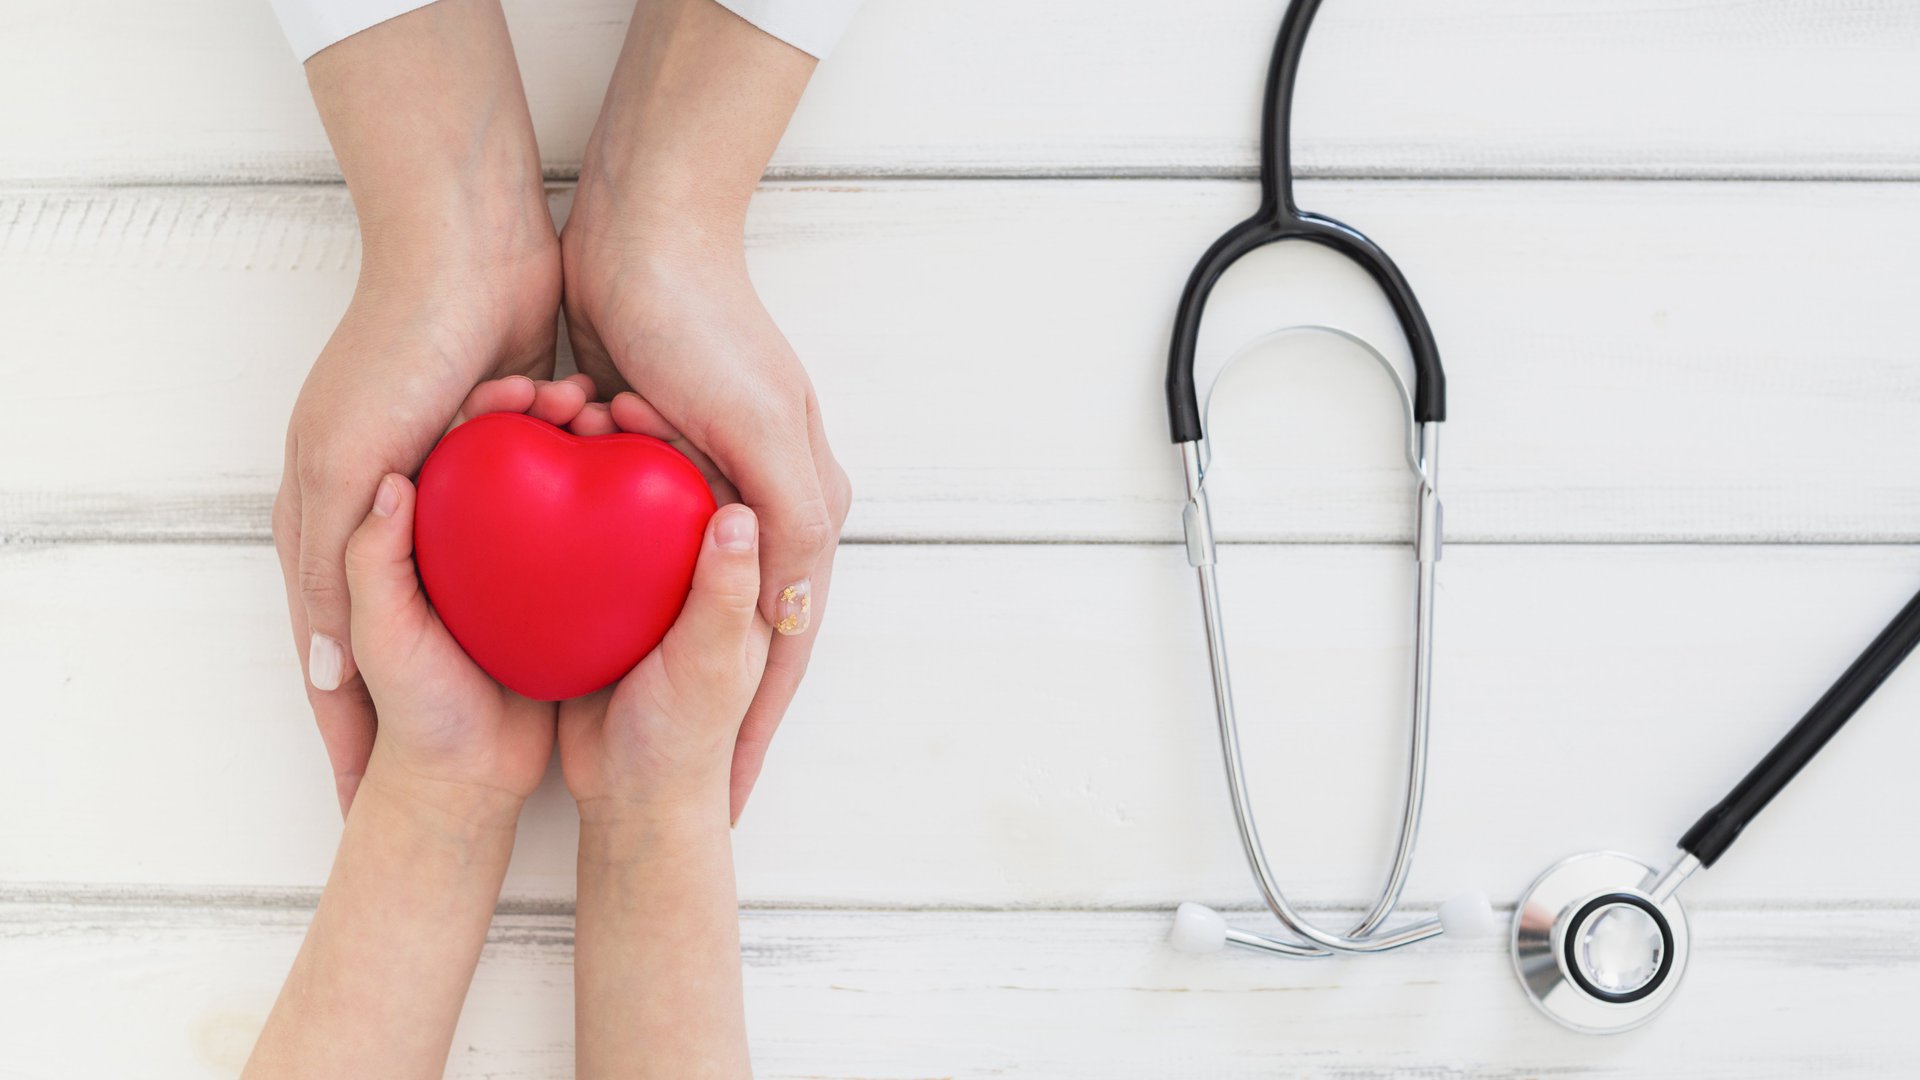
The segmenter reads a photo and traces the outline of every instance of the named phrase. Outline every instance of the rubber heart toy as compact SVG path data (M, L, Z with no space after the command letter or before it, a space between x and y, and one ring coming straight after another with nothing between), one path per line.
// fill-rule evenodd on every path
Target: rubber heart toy
M627 432L582 438L520 413L483 414L453 429L430 454L419 475L415 531L416 561L427 595L454 638L480 667L505 686L532 699L561 700L590 693L619 679L659 643L685 603L706 526L717 507L702 475L688 459L661 440Z

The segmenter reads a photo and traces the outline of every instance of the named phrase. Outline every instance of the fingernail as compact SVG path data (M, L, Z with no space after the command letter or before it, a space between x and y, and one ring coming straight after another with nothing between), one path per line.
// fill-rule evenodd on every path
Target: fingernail
M804 580L784 587L777 597L775 630L780 634L789 636L804 633L810 625L810 580Z
M344 663L344 649L339 641L327 635L315 632L311 635L308 662L309 679L314 688L321 691L333 691L340 685Z
M397 507L399 496L397 485L390 476L383 479L378 487L373 505L373 512L380 517L389 517Z
M735 552L744 552L752 550L756 541L757 525L755 516L751 511L743 509L730 509L720 517L715 526L716 543L722 549Z

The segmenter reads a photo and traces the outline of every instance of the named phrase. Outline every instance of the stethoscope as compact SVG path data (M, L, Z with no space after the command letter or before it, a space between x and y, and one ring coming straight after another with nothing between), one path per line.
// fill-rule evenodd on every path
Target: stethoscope
M1179 949L1197 952L1233 945L1295 958L1383 952L1441 935L1483 935L1497 927L1486 896L1473 892L1443 902L1437 914L1387 930L1409 874L1421 818L1429 740L1436 570L1443 544L1438 479L1439 428L1445 417L1445 380L1433 333L1408 282L1386 253L1350 225L1299 209L1294 201L1290 151L1291 102L1305 41L1321 0L1292 0L1283 20L1267 75L1262 132L1260 208L1213 242L1193 269L1176 310L1166 382L1172 441L1180 447L1187 495L1182 518L1188 562L1197 571L1229 797L1243 851L1259 892L1288 935L1280 938L1232 927L1216 912L1199 904L1180 904L1169 940ZM1249 796L1228 667L1207 481L1210 460L1193 373L1202 314L1214 285L1228 268L1252 250L1293 239L1315 242L1340 253L1367 272L1392 306L1413 359L1411 384L1384 354L1353 334L1330 326L1299 326L1262 336L1234 353L1226 367L1282 335L1323 332L1352 343L1384 367L1399 390L1414 488L1416 584L1411 742L1397 841L1385 883L1364 916L1344 934L1325 930L1302 917L1281 891L1261 843ZM1920 599L1918 594L1830 689L1737 786L1681 837L1679 856L1663 871L1619 853L1595 852L1564 859L1537 878L1516 907L1509 940L1514 967L1528 996L1546 1015L1576 1030L1599 1033L1625 1030L1646 1021L1668 1001L1687 964L1690 935L1677 891L1691 875L1719 859L1746 825L1791 780L1920 642Z

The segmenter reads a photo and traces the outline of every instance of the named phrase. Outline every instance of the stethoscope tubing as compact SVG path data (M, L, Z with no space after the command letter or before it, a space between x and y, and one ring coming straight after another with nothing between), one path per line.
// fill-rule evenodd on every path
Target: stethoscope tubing
M1280 220L1259 216L1242 221L1213 243L1192 271L1176 311L1166 382L1170 429L1173 443L1198 441L1205 437L1194 370L1199 333L1207 302L1217 281L1242 257L1261 248L1289 241L1313 242L1341 254L1366 272L1383 294L1396 315L1412 355L1414 374L1411 387L1415 422L1425 424L1446 420L1445 378L1431 326L1403 272L1380 247L1356 229L1330 217L1288 209Z
M1423 310L1404 274L1384 251L1358 230L1332 218L1300 210L1294 201L1290 138L1292 97L1308 32L1322 0L1292 0L1282 21L1268 70L1264 105L1260 178L1263 200L1254 215L1232 227L1212 243L1191 271L1176 309L1165 385L1172 443L1196 442L1205 437L1194 373L1199 333L1208 298L1221 276L1239 259L1258 248L1295 240L1320 244L1344 256L1367 272L1389 301L1411 350L1414 372L1412 391L1416 423L1436 423L1446 420L1446 384L1436 340Z
M1746 827L1817 754L1920 644L1920 594L1916 594L1810 709L1721 801L1708 810L1683 836L1678 846L1698 861L1699 867L1710 867L1724 854Z

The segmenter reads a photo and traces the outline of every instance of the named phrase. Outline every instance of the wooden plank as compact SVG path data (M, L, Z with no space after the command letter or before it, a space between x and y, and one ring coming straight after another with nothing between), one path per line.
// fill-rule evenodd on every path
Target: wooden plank
M1693 912L1694 960L1668 1012L1649 1026L1611 1039L1566 1033L1532 1011L1515 984L1500 941L1436 941L1388 958L1302 963L1244 954L1185 958L1163 946L1164 913L1063 913L750 911L742 916L750 1032L759 1076L778 1077L971 1076L1161 1078L1166 1077L1607 1076L1770 1077L1911 1075L1920 1059L1906 1014L1920 987L1920 914L1910 909L1710 909ZM229 1077L237 1073L310 917L305 904L206 907L13 898L0 903L0 1002L13 1033L0 1043L0 1070L11 1076ZM469 998L448 1076L522 1078L571 1076L572 921L564 912L499 915ZM115 1038L90 1037L100 1016L115 1017Z
M1705 5L1668 0L1623 9L1590 0L1460 0L1442 7L1409 0L1331 3L1317 24L1298 100L1299 165L1315 175L1920 177L1920 15L1900 0L1759 0ZM1269 0L1223 0L1179 12L1148 0L1103 4L1097 18L1073 0L871 0L840 51L821 69L777 157L775 170L786 175L1243 175L1253 166L1261 82L1279 8ZM1 181L263 181L338 177L302 78L265 5L249 0L213 0L159 10L128 0L28 0L0 12ZM628 0L509 0L507 7L543 152L553 175L573 175L632 8Z
M1871 238L1920 234L1920 185L1477 183L1314 183L1306 201L1368 225L1419 284L1450 362L1452 414L1444 446L1448 526L1455 541L1912 541L1920 538L1920 365L1905 318L1920 272L1907 247ZM772 185L756 203L750 233L756 280L809 364L860 497L849 531L855 539L1171 540L1178 534L1179 466L1166 442L1161 373L1171 307L1196 252L1251 205L1242 182L1013 182ZM0 398L0 537L19 539L263 538L291 400L352 290L358 242L345 194L324 189L19 192L0 198L0 296L13 312L0 375L22 390ZM1357 354L1309 338L1287 360L1238 368L1217 420L1221 534L1251 540L1383 540L1404 536L1410 515L1387 386ZM1221 284L1203 347L1205 369L1263 330L1308 319L1341 323L1402 354L1390 316L1359 271L1320 249L1262 252ZM1817 227L1755 229L1756 221L1819 223Z
M1081 906L1247 901L1252 894L1227 815L1191 573L1172 546L861 546L843 551L824 642L737 835L744 896L756 903ZM1472 887L1510 899L1545 865L1570 852L1611 847L1662 860L1679 833L1755 761L1920 585L1920 548L1531 547L1455 547L1443 563L1432 770L1424 845L1409 895L1430 902ZM0 757L0 881L294 887L323 882L338 830L326 765L302 700L273 558L263 547L154 545L0 548L0 679L8 688L8 752ZM1251 773L1271 850L1292 888L1312 902L1343 902L1369 895L1391 830L1403 742L1409 560L1396 548L1302 546L1228 549L1222 564ZM1693 892L1700 901L1920 899L1920 861L1860 854L1920 848L1920 802L1908 775L1920 748L1920 668L1903 671ZM528 808L508 892L521 898L571 895L575 831L571 803L554 776Z

